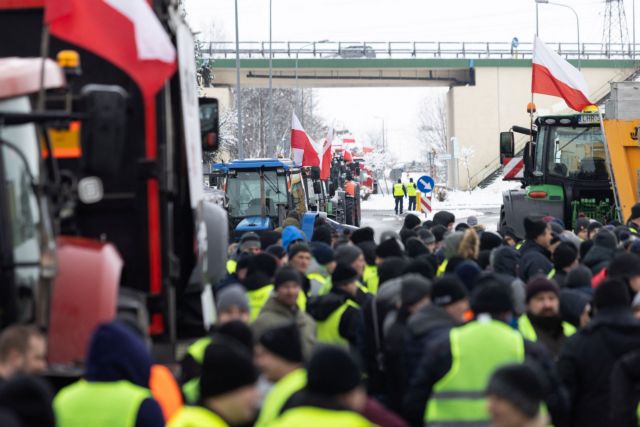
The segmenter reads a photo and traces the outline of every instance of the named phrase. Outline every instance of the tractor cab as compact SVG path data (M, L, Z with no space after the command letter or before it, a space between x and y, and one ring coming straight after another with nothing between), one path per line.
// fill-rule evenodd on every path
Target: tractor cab
M238 237L245 232L250 231L259 232L273 229L281 226L287 216L294 215L299 219L307 210L307 198L303 180L300 169L295 167L290 160L278 159L246 159L233 161L229 163L220 163L212 165L211 175L222 184L225 195L225 204L234 236Z

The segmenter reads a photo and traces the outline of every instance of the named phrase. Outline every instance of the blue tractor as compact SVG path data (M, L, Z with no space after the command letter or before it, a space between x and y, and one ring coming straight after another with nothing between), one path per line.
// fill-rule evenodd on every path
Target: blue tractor
M356 229L354 227L339 223L327 217L326 212L309 211L309 202L302 171L288 159L246 159L242 160L234 160L228 163L218 163L210 165L209 177L211 183L224 191L224 207L227 209L232 238L236 240L243 234L250 231L259 233L281 227L287 217L294 217L300 221L301 227L307 238L311 237L316 222L321 218L334 229L339 232Z

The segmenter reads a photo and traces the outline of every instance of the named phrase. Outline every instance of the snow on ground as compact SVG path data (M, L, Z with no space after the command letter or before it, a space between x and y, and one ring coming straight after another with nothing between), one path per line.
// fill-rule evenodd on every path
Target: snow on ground
M452 212L458 217L464 217L481 215L483 209L495 209L500 207L502 203L502 192L509 189L520 187L520 182L513 182L498 180L484 189L479 188L471 191L448 191L446 200L442 202L435 199L432 200L432 205L434 212L440 210L447 210ZM362 210L393 210L394 204L393 196L376 194L370 196L368 200L362 202ZM408 201L406 199L403 205L407 206Z

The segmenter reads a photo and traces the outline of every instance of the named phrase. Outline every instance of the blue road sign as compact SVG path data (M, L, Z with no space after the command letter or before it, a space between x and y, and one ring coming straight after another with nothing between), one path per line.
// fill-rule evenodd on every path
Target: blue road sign
M420 192L424 193L428 193L433 191L435 184L434 179L429 176L425 175L421 177L420 177L417 182L417 186Z

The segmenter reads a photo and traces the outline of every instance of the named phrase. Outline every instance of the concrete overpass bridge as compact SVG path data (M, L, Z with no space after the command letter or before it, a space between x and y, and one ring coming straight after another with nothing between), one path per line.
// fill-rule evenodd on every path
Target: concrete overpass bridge
M498 134L514 125L529 126L526 105L531 99L531 43L521 43L517 49L511 48L511 43L429 42L276 42L272 44L273 87L448 87L448 140L456 139L458 148L471 147L475 152L470 169L471 184L475 185L499 167ZM547 43L577 67L579 51L581 68L591 92L591 99L597 101L609 93L609 82L625 80L632 76L638 67L634 46L584 43L579 46L574 43ZM242 42L240 46L241 87L268 87L269 42ZM231 42L205 43L201 47L205 59L213 59L214 87L234 87L236 82L235 44ZM536 95L535 100L539 113L560 112L567 108L563 101L543 95ZM463 187L467 184L466 171L461 172L455 159L450 162L452 185ZM524 138L516 144L524 145Z

